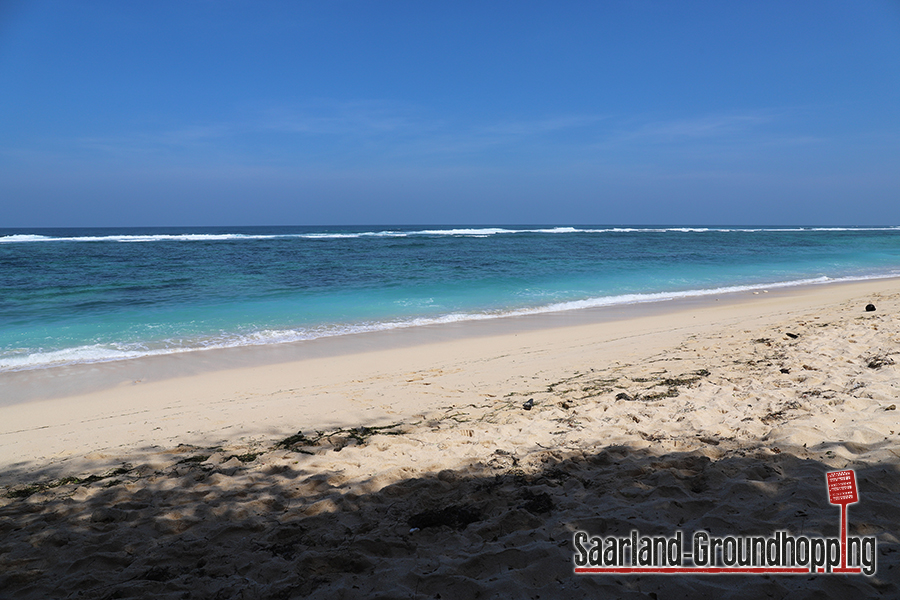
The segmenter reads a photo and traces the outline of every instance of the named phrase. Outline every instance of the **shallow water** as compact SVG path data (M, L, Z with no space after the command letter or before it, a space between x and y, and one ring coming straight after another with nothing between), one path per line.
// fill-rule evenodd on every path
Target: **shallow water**
M421 325L708 295L734 291L900 275L900 228L738 228L486 227L482 228L378 227L254 227L246 228L173 228L0 230L0 370L17 370L217 348L277 343Z

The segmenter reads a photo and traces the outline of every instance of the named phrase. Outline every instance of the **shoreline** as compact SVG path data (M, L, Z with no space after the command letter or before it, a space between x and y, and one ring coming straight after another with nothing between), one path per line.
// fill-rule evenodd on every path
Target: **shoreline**
M0 406L0 532L0 587L24 599L83 593L92 597L236 597L470 597L481 596L616 597L678 596L723 599L753 597L891 598L900 593L900 517L895 508L900 485L900 412L896 409L900 350L900 279L709 301L623 319L510 331L473 337L470 330L416 345L205 372L151 382L131 382L78 396ZM706 531L714 535L772 535L775 530L836 536L841 510L827 502L826 471L855 469L861 500L850 509L850 534L877 537L877 570L874 576L721 577L581 576L573 574L573 531L608 536Z
M779 321L792 315L900 289L900 278L896 279L779 289L766 294L735 293L728 296L634 305L372 333L259 348L238 348L55 369L46 372L19 372L11 375L39 376L27 383L40 385L47 378L67 393L0 406L0 470L14 465L64 465L86 455L122 453L187 443L207 446L288 435L298 428L321 430L385 424L432 411L443 405L499 396L531 379L547 384L597 364L640 361L675 346L690 336L701 337L732 327L757 327ZM70 368L87 390L67 388ZM435 387L424 389L409 383L434 378Z
M482 337L490 337L561 328L586 326L675 313L687 310L797 295L823 288L876 285L900 281L900 277L881 277L859 281L838 281L755 289L595 307L591 307L443 323L436 323L374 331L351 333L299 341L222 348L198 349L153 356L73 364L0 372L0 408L18 403L85 395L118 386L125 382L153 382L237 368L256 367L321 358L380 351Z

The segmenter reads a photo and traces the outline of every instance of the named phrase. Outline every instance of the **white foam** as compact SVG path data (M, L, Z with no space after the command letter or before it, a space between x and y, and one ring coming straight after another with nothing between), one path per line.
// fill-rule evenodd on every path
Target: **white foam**
M0 243L59 242L141 242L182 241L187 242L206 241L251 240L289 238L316 239L352 239L370 237L398 238L420 236L431 236L484 237L498 235L511 235L527 233L550 234L571 234L584 233L593 234L616 233L714 233L728 232L755 233L846 232L899 231L900 226L884 227L808 227L792 228L664 227L652 228L618 227L592 228L560 227L528 229L516 229L492 227L478 228L428 229L404 231L390 230L355 232L326 232L267 234L241 234L237 233L209 234L175 234L86 236L60 237L26 234L17 234L0 237Z
M227 335L190 341L172 340L158 343L158 347L150 348L142 344L87 345L73 348L22 355L0 356L0 372L26 370L74 364L108 362L142 357L216 349L287 343L354 334L471 321L475 321L622 305L671 301L679 299L800 286L893 278L900 274L895 272L875 275L832 278L825 276L798 280L665 292L624 294L553 303L535 307L481 312L459 312L430 317L419 317L389 321L333 325L293 329L267 329L244 334Z
M54 241L60 239L39 235L17 234L0 237L0 243L17 243L26 242L49 241Z
M15 371L63 365L106 362L192 350L188 348L167 348L154 350L140 349L126 349L95 344L52 351L41 352L25 355L0 357L0 371Z
M228 234L169 234L147 235L119 235L97 236L56 237L37 235L26 235L19 234L0 237L0 243L33 242L147 242L170 241L213 241L247 239L268 239L284 236L270 235Z

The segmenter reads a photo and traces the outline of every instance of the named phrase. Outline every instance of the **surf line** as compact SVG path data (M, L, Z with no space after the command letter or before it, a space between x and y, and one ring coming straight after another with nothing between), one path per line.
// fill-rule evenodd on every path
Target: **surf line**
M696 531L691 537L691 549L685 549L683 532L679 530L671 536L642 536L638 530L632 530L629 536L592 536L581 529L573 533L575 574L822 574L836 573L874 575L877 570L877 541L875 536L861 536L851 537L847 535L847 505L858 501L854 470L826 473L830 503L841 505L841 537L792 536L787 530L778 530L771 536L713 536L705 530Z

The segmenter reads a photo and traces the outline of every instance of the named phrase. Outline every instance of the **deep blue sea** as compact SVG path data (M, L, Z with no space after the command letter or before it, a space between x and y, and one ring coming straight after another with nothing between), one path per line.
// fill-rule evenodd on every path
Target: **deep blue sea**
M368 227L127 228L123 229L0 229L0 371L41 368L55 365L114 360L211 348L280 343L358 332L638 302L665 301L680 297L823 282L900 276L900 228L822 228L410 227Z

